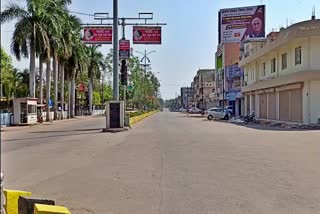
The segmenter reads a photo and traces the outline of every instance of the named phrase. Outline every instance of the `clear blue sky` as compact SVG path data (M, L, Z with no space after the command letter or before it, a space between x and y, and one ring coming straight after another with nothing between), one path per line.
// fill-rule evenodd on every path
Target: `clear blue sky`
M119 16L133 17L137 16L139 12L154 12L154 22L165 22L169 24L163 27L162 46L150 45L134 45L133 48L139 51L149 51L156 50L156 52L150 55L153 71L162 73L157 75L161 80L162 85L161 89L161 93L164 99L173 98L179 91L179 87L169 85L190 85L191 82L198 68L214 68L215 63L214 54L217 46L218 30L218 13L219 9L225 8L247 6L262 4L266 4L266 31L269 32L274 28L278 30L280 26L286 26L287 18L289 23L294 23L311 18L312 7L316 6L316 15L320 18L320 0L314 0L223 0L134 0L119 0ZM112 16L112 0L75 0L70 9L72 10L92 14L95 12L109 12ZM4 24L1 29L1 42L8 53L10 50L10 41L12 34L13 24ZM22 69L28 67L28 61L24 60L20 62L14 61L14 66ZM79 16L85 23L93 21L91 17ZM15 0L1 0L1 10L8 2L12 2ZM112 45L106 45L101 50L104 52L108 52ZM127 26L127 38L131 38L131 27ZM24 2L20 0L16 2Z

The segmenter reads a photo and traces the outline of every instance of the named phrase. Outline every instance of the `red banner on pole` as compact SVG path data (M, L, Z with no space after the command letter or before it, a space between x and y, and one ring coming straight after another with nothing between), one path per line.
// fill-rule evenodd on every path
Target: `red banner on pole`
M161 44L161 27L157 27L141 26L133 26L133 44Z
M122 39L123 40L119 40L119 58L122 59L126 59L130 58L130 40L126 40Z
M92 26L88 27L84 27L84 31L83 42L87 44L112 44L112 27L97 27Z

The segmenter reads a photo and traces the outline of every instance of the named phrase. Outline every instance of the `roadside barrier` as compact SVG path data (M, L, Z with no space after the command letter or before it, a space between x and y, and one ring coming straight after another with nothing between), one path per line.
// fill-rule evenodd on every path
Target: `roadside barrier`
M5 214L71 214L71 213L67 208L60 206L55 206L55 202L53 200L31 197L32 193L30 192L23 191L17 190L10 190L4 189L3 191L5 199L4 210L5 208Z
M131 126L140 121L160 111L157 110L156 111L152 111L141 115L130 118L130 126Z

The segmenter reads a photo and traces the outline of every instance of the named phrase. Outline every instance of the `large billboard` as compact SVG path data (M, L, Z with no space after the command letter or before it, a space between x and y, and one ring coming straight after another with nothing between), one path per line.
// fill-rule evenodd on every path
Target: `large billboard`
M83 42L87 44L112 44L112 27L102 27L96 26L98 27L92 26L88 27L84 27L84 29L83 34L84 32L83 38Z
M260 5L258 6L224 9L220 10L220 25L221 41L224 43L228 43L232 42L236 43L240 42L246 38L256 38L265 37L265 5Z
M140 26L139 26L133 26L133 44L161 44L161 27Z

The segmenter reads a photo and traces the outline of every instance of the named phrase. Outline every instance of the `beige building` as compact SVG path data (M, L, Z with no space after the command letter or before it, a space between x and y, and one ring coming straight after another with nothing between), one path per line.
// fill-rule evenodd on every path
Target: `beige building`
M193 94L194 106L195 106L201 109L206 109L214 106L215 102L215 70L213 69L201 69L197 71L197 75L194 78L194 80L192 84L193 90Z
M270 34L266 41L247 41L244 45L244 51L240 58L239 66L244 67L244 79L243 86L241 90L245 97L245 115L254 111L257 117L261 119L288 121L309 124L320 124L320 20L309 20L311 21L300 22L281 30Z

